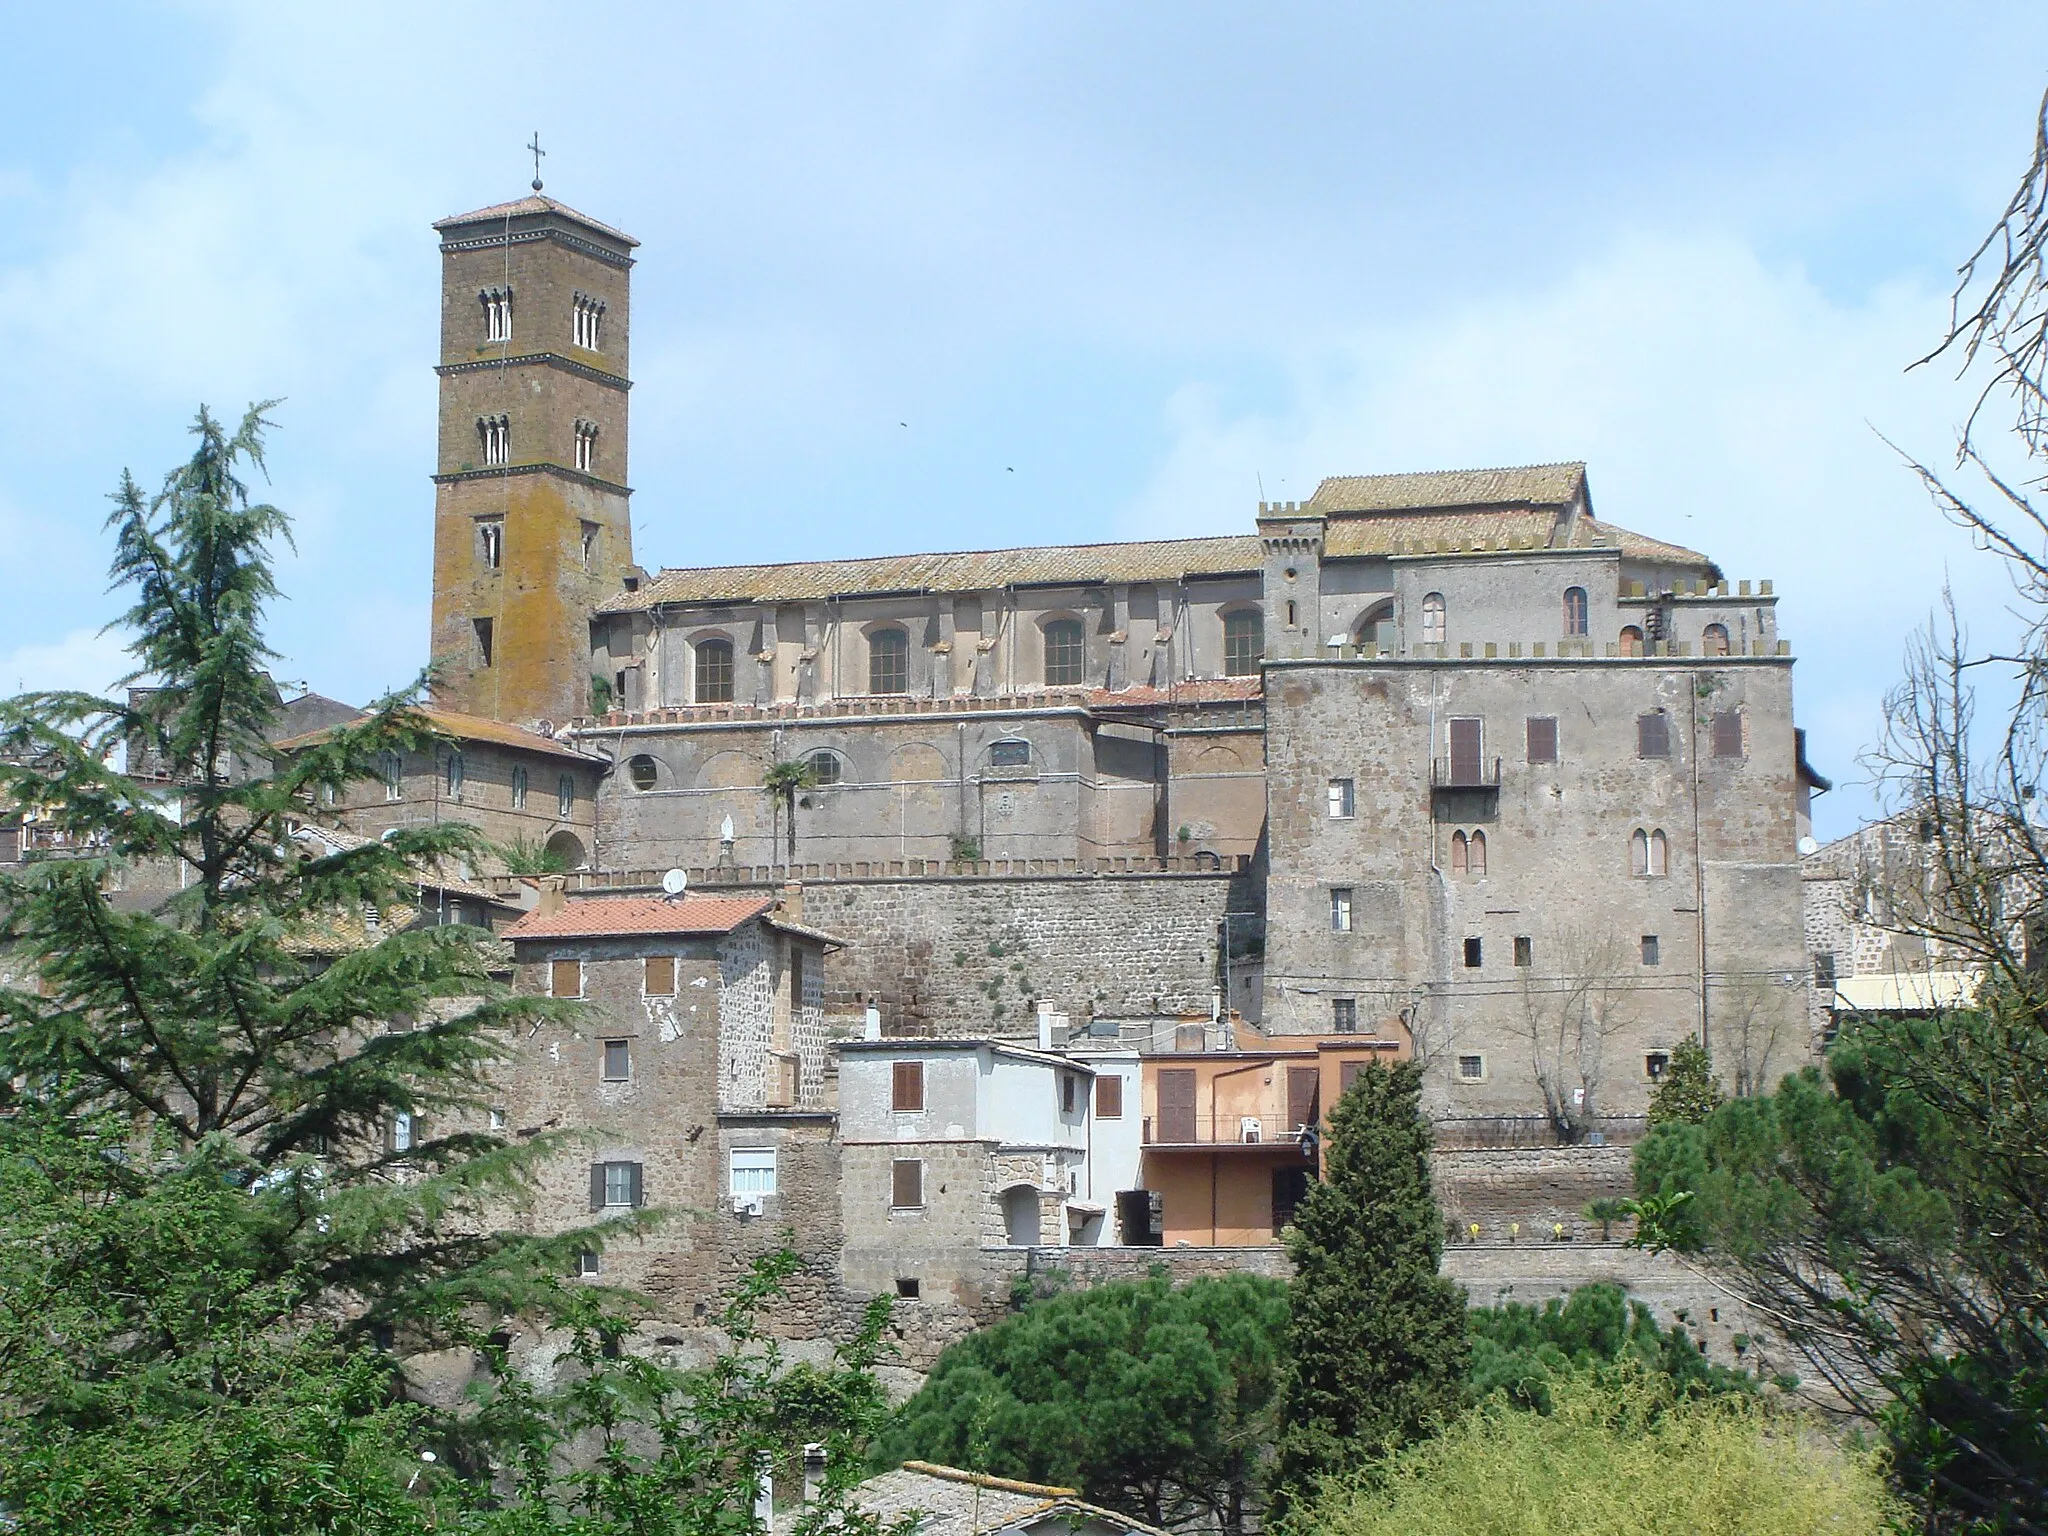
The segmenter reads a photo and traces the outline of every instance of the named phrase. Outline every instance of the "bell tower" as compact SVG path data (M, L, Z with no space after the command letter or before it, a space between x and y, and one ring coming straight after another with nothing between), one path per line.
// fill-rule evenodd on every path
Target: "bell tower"
M436 223L442 256L442 306L432 625L436 703L448 709L511 722L558 721L591 712L590 616L600 601L620 590L633 564L627 478L629 283L636 240L538 193Z

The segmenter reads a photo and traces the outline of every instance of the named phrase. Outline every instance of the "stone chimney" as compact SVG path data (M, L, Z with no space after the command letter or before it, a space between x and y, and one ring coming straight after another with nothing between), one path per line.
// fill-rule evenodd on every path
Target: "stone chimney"
M800 881L790 881L783 885L780 906L780 915L791 924L802 924L804 920L804 891Z
M539 881L538 900L535 910L537 914L544 916L556 914L563 910L566 904L566 879L559 875L543 876Z

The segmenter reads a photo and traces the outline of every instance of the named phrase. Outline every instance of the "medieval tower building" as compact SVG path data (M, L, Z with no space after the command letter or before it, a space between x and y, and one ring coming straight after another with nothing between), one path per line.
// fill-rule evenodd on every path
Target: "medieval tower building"
M589 615L601 600L619 591L633 565L627 478L631 237L538 194L441 221L442 314L431 653L440 669L435 701L450 710L505 721L563 720L592 711Z

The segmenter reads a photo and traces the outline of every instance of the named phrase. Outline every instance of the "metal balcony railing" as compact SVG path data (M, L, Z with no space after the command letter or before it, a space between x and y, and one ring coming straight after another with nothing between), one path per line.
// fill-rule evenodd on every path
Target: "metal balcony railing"
M1143 1141L1146 1146L1200 1145L1205 1146L1235 1146L1278 1145L1294 1148L1306 1126L1293 1123L1283 1109L1263 1112L1194 1113L1144 1116Z
M1497 756L1491 759L1433 758L1431 762L1431 789L1453 790L1472 789L1498 791L1502 781L1502 759Z

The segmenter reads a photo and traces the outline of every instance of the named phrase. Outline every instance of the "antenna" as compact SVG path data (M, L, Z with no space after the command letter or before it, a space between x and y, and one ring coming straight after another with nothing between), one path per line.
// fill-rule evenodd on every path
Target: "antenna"
M546 152L541 148L537 129L535 130L532 140L526 147L534 156L534 178L531 184L534 193L540 193L543 186L540 162Z
M679 868L671 868L664 873L661 882L662 889L670 897L680 897L687 891L688 879L686 870Z

